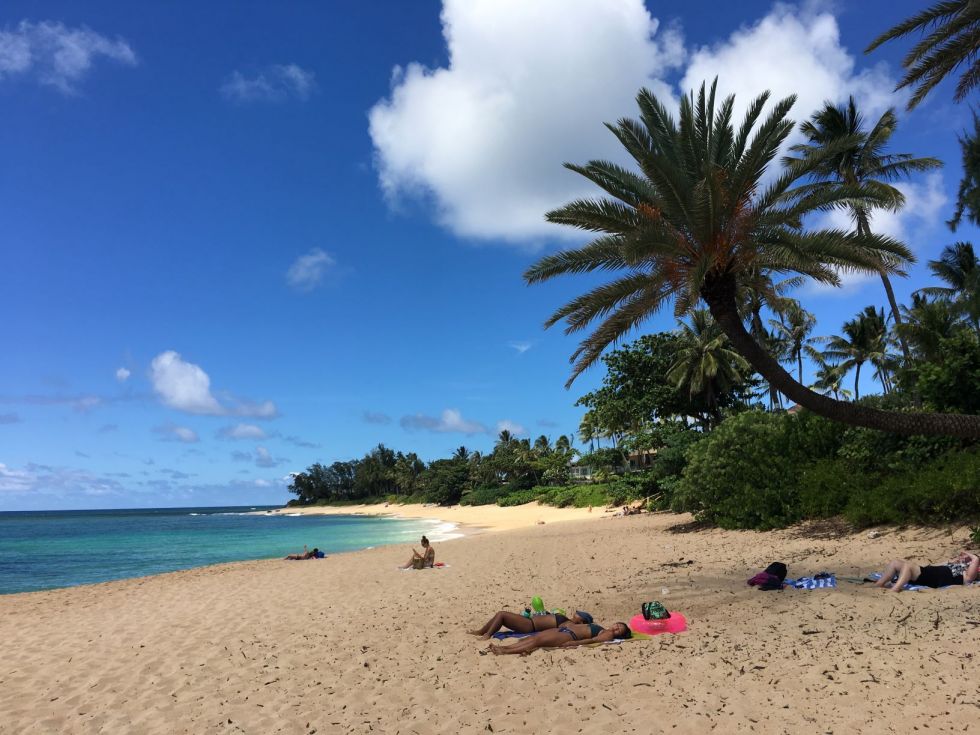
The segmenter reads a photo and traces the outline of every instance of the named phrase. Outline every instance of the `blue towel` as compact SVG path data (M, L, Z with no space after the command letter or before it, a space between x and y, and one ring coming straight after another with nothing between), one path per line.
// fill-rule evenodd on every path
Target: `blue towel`
M789 579L785 579L783 583L796 589L810 590L819 589L829 589L837 587L836 578L833 574L828 577L823 578L803 577L795 580Z
M493 634L493 638L497 639L502 640L509 638L521 638L529 636L535 633L528 633L514 632L508 631L506 632L498 632Z

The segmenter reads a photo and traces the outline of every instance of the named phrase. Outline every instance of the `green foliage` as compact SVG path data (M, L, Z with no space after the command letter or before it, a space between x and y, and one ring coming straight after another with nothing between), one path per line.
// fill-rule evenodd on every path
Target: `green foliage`
M689 464L685 469L674 498L674 509L693 512L696 518L727 528L769 529L785 525L799 519L798 499L794 480L797 474L794 464L786 455L786 442L783 417L759 412L746 412L726 420L702 441L693 445L688 452Z
M800 469L798 483L799 512L802 518L826 518L841 515L851 498L867 492L874 478L845 462L833 459L822 459L804 466Z
M543 488L533 488L510 492L496 500L497 505L504 507L523 505L534 501L538 499L539 491Z
M643 498L647 498L656 494L661 490L656 476L651 470L630 473L617 477L610 482L606 493L610 505L619 505Z
M465 458L434 460L423 474L421 480L425 498L429 502L437 503L441 505L453 505L460 501L469 477L469 470Z
M544 487L533 488L536 493L536 497L541 503L561 507L603 507L611 503L610 489L609 485L600 483L599 484Z
M916 386L922 399L939 410L973 414L980 414L980 343L974 335L964 331L941 341L939 347L939 358L937 362L920 365L917 370Z
M499 499L505 496L510 492L506 487L500 486L492 486L478 488L465 492L460 500L460 504L472 506L484 505L496 503Z
M859 527L884 523L938 523L972 521L980 519L980 451L974 448L966 451L952 451L917 469L886 476L866 491L853 493L844 509L844 517Z

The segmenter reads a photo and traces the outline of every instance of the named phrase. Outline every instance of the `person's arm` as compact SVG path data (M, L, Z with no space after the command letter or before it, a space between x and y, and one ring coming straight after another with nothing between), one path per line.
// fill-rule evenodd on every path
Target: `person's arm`
M969 564L963 576L963 584L969 584L976 580L980 571L980 556L967 552L963 553L970 558Z

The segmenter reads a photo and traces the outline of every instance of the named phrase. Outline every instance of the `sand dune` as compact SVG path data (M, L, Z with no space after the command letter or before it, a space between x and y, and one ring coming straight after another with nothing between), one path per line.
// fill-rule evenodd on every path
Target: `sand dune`
M886 532L871 541L866 534L814 538L795 529L767 534L713 530L679 533L668 531L685 517L658 515L550 524L439 543L437 551L448 570L396 571L406 549L381 548L306 562L247 562L77 588L0 597L0 733L526 733L533 732L638 733L860 733L975 730L980 714L976 641L980 588L898 594L843 583L837 591L762 593L746 587L745 579L771 560L782 559L796 575L830 569L841 575L861 573L898 554L938 561L965 541L966 530ZM501 608L517 609L536 593L549 605L582 606L603 622L628 619L644 600L661 599L687 615L691 628L686 634L593 648L536 653L528 657L480 655L486 646L463 632Z

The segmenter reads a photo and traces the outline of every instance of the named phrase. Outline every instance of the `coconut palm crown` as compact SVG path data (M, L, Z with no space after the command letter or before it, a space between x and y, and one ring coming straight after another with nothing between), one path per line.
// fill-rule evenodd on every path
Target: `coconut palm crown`
M836 148L837 153L824 157L811 176L818 186L835 186L841 183L859 183L876 189L879 196L894 209L904 205L905 196L889 182L911 177L912 173L928 171L943 166L940 160L929 157L916 157L907 153L886 153L888 144L897 127L897 118L893 109L886 110L869 129L865 129L865 123L852 95L846 104L837 105L829 101L799 127L808 142L792 146L791 151L802 157L808 156L829 146ZM849 209L856 228L860 233L871 234L871 213L866 203L855 200ZM889 304L892 318L898 325L902 324L900 311L887 271L880 274ZM900 343L907 362L910 355L903 338ZM848 139L854 142L850 145L840 145ZM797 159L788 158L789 163Z
M572 356L573 369L569 384L601 355L602 351L672 301L677 317L690 312L702 299L734 348L776 389L812 411L851 424L906 433L947 433L980 437L980 417L890 413L840 402L813 392L792 378L747 332L739 314L738 293L745 280L760 271L774 278L798 276L837 286L840 270L897 274L913 258L906 245L886 236L832 229L808 231L801 226L806 215L859 201L870 207L889 205L876 188L857 183L824 188L798 183L853 140L843 140L786 167L769 184L764 183L765 173L795 125L787 116L795 97L776 102L764 118L762 113L770 97L768 91L752 101L738 127L733 120L734 97L728 96L716 106L716 83L682 99L678 121L652 92L642 89L637 98L641 119L623 119L608 127L635 161L638 171L602 160L567 167L592 181L609 196L576 200L547 214L547 220L597 234L589 244L543 257L524 273L527 283L538 283L560 275L601 271L616 273L614 278L560 307L546 322L547 327L565 320L567 333L576 333L599 321Z
M866 49L867 54L887 42L917 33L923 35L902 60L906 73L895 89L910 87L914 90L908 104L909 109L914 108L937 84L965 64L954 94L955 101L962 101L980 82L980 61L977 57L977 51L980 46L980 4L974 0L942 0L891 28L876 38Z

